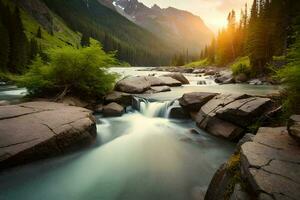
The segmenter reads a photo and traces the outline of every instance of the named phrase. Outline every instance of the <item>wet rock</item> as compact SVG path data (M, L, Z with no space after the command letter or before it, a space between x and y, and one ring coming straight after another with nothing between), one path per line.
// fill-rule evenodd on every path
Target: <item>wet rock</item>
M99 114L103 112L103 104L99 104L97 105L96 105L94 109L94 113Z
M113 102L114 103L111 103L103 107L103 111L102 112L105 117L115 117L122 116L124 112L124 107L118 104Z
M5 100L1 100L3 101L0 101L0 106L6 106L11 104L7 101Z
M271 196L275 199L300 199L300 145L288 135L286 127L270 128L264 128L260 128L253 140L253 142L248 142L242 145L241 150L241 167L243 176L251 188L254 193L262 199L266 199ZM264 198L260 197L264 195Z
M247 75L243 73L239 74L235 77L235 82L238 83L243 83L247 81L248 79Z
M251 85L261 85L264 83L259 79L251 79L253 80L249 80L248 83Z
M104 99L105 103L110 103L114 102L124 106L130 106L132 103L132 96L131 94L115 91L114 91L110 93L105 96Z
M170 77L182 83L183 84L189 84L189 82L187 78L181 73L172 73L164 75L166 77Z
M269 105L270 105L271 101L269 98L251 97L249 98L237 100L219 109L216 113L218 118L234 123L242 127L246 127L248 126L257 120L257 118L261 116Z
M40 159L62 154L72 149L77 148L90 143L96 138L96 127L95 120L91 114L91 111L83 108L65 105L60 103L44 102L30 102L24 104L4 106L0 106L0 169L6 168Z
M300 115L292 115L288 121L288 131L289 135L299 142L300 142Z
M198 80L197 85L206 85L206 81L202 80L200 81L199 82Z
M196 69L192 71L194 72L192 73L197 74L201 74L206 72L206 69Z
M227 167L228 169L228 164L226 163L222 165L221 166L214 175L210 183L207 191L205 196L205 200L219 200L224 199L224 195L226 192L227 186L229 185L232 178L232 174L228 173Z
M178 101L175 101L169 109L169 116L168 116L169 118L178 119L189 119L190 117L190 116L180 105Z
M215 79L215 82L221 84L230 84L235 82L234 78L232 74L232 72L224 72L220 74L220 76Z
M163 81L164 85L168 86L173 87L181 86L182 84L180 81L176 80L173 78L169 77L165 77L162 76L158 78Z
M211 69L209 71L208 69L205 73L205 76L212 76L216 74L216 71Z
M179 100L180 105L186 110L189 112L193 112L194 111L198 112L202 106L218 94L214 93L196 92L191 92L193 93L187 93L182 96Z

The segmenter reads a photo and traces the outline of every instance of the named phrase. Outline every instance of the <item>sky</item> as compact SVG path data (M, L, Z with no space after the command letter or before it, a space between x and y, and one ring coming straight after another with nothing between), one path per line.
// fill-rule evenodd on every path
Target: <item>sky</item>
M252 4L253 0L138 0L141 2L150 7L155 4L163 8L174 7L180 9L189 11L196 15L200 16L212 31L217 32L219 28L225 27L227 23L226 19L229 12L234 9L239 17L240 8L244 8L245 3L248 3L248 8L250 8Z

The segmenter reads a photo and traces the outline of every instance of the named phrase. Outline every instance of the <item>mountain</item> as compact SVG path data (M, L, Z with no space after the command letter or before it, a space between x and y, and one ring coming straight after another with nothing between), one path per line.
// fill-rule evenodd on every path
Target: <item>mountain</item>
M169 64L171 55L177 51L169 44L150 32L132 22L110 8L98 2L98 0L42 0L50 10L54 12L62 18L70 28L76 31L90 36L98 40L103 44L104 50L109 51L117 50L118 51L117 55L119 59L126 61L133 65L154 65Z
M150 8L141 3L136 0L97 0L104 5L114 10L136 24L144 28L153 33L165 41L172 44L176 44L177 48L187 49L191 52L199 52L204 46L210 42L213 36L212 32L205 24L201 18L186 11L181 10L171 7L163 9L156 5Z

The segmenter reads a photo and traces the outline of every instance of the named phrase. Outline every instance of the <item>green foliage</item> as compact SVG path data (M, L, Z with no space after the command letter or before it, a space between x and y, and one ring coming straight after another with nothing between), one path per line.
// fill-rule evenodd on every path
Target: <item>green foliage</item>
M39 55L31 65L29 71L18 79L18 85L21 87L26 87L28 90L30 95L40 97L47 96L54 96L62 93L66 93L85 99L96 98L100 97L113 88L116 76L113 74L108 73L106 68L117 63L116 59L114 58L114 54L106 54L97 43L93 42L90 47L76 49L72 47L55 48L48 51L49 63L44 63Z
M234 77L235 76L239 74L244 73L246 76L251 77L251 70L249 57L245 56L246 57L242 57L237 59L236 60L231 66L231 69L233 73Z
M201 60L192 62L185 65L185 67L205 67L209 65L211 63L207 60L209 59L203 59Z

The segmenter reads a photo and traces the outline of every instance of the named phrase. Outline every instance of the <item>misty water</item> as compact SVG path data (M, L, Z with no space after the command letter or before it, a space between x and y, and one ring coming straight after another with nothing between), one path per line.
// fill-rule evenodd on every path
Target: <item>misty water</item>
M177 200L196 200L203 196L213 175L218 168L231 154L234 150L234 144L229 142L209 135L196 127L194 122L190 120L176 120L168 118L168 111L172 104L170 100L180 97L183 93L195 91L232 92L265 94L278 91L275 87L265 86L234 85L222 86L216 85L210 77L196 77L192 75L187 75L192 85L175 88L170 92L151 95L139 95L140 101L140 111L128 109L127 113L121 117L113 118L104 118L100 116L95 116L97 120L97 140L91 147L77 152L55 158L47 159L11 169L0 173L0 200L98 200L164 200L168 199ZM0 87L0 100L6 100L17 103L27 90L10 86ZM113 71L118 73L122 76L130 75L146 75L154 71L138 71L133 68L114 68ZM204 86L199 86L195 83L200 79L208 83ZM191 129L197 130L199 134L191 133ZM159 75L164 72L154 72ZM150 103L147 99L152 99Z

